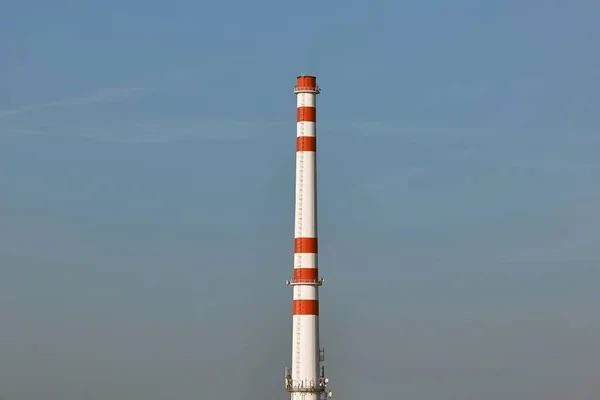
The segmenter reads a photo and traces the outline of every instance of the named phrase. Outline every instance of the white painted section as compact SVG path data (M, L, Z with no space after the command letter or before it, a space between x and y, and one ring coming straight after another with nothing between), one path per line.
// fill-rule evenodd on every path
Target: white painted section
M300 121L302 122L297 122L297 137L306 136L311 137L315 137L316 135L316 123L311 121Z
M295 237L317 237L317 230L316 175L316 152L297 152L296 159L296 197L295 220Z
M293 300L318 300L318 287L309 285L294 285L293 290Z
M294 255L294 268L318 268L318 258L317 254L311 253L298 253Z
M314 394L308 394L310 393L305 394L301 393L295 393L291 395L291 400L317 400L319 399L318 395Z
M297 107L316 107L316 95L313 93L298 93L297 96Z
M294 347L292 354L292 379L297 383L304 382L305 384L316 383L318 386L319 378L319 326L318 316L304 315L293 315L293 343L299 345ZM306 394L307 397L313 394Z
M319 399L318 395L314 394L309 394L295 393L291 395L291 400L317 400Z
M291 400L317 400L319 399L318 395L314 394L308 394L310 393L305 394L299 393L295 393L291 395Z

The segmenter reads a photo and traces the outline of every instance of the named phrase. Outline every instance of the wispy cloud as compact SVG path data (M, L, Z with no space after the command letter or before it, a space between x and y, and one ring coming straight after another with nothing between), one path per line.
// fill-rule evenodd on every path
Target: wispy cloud
M108 103L114 103L121 102L130 98L139 96L140 94L152 91L152 89L146 88L138 88L127 87L123 88L104 88L96 90L82 96L70 97L65 99L44 103L37 103L26 105L11 109L0 110L0 119L23 114L44 109L53 108L67 108L87 105L91 104Z
M188 141L239 141L257 139L271 135L280 130L282 125L289 125L292 130L294 125L288 123L261 121L239 121L225 120L221 121L196 119L189 121L139 122L91 124L70 126L45 126L41 128L24 129L16 127L5 130L5 133L18 136L39 136L109 143L140 144L155 144Z
M32 103L9 109L0 110L0 134L18 136L37 136L119 143L163 143L176 141L201 140L245 140L274 132L274 127L285 125L293 126L293 121L280 122L268 121L212 120L203 116L161 118L151 110L141 115L128 115L126 120L104 116L97 113L96 106L119 103L120 116L128 104L144 100L150 93L162 95L162 102L168 102L183 91L188 92L212 79L215 72L243 63L258 62L264 59L255 51L248 51L231 56L217 57L198 63L180 64L159 73L143 73L122 87L111 87L97 89L85 94L47 102Z

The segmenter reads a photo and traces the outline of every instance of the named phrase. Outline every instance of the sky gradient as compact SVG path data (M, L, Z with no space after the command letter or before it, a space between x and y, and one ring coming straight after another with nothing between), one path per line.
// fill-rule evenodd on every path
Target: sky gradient
M0 400L40 400L285 399L283 372L291 358L291 290L283 283L292 276L295 133L295 98L291 90L299 73L315 73L323 90L318 99L320 272L326 281L321 291L321 334L334 399L351 400L370 398L425 400L597 400L600 396L600 290L600 157L600 57L598 51L600 7L596 1L341 1L290 3L278 1L218 2L135 0L74 1L4 0L0 8Z

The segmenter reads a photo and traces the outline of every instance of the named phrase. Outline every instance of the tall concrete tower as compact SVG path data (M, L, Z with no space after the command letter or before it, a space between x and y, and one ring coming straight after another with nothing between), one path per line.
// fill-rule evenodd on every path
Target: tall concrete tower
M285 282L293 288L292 364L291 369L286 367L285 380L286 389L291 395L291 400L317 400L331 397L332 393L327 391L328 380L324 375L324 368L321 364L324 359L324 351L319 348L319 310L318 289L324 281L318 277L317 203L316 172L316 97L321 92L314 76L298 76L294 92L297 96L296 174L295 195L294 275L292 280Z

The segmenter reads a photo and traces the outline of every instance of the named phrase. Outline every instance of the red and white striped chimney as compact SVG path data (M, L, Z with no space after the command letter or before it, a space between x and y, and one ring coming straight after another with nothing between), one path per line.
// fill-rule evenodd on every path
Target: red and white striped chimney
M318 278L317 200L316 173L316 96L321 92L314 76L298 76L294 92L297 96L296 174L295 197L294 275L292 280L286 282L293 290L292 367L286 369L286 390L291 393L291 400L317 400L332 396L331 392L326 391L328 381L324 376L324 371L321 363L324 359L324 353L319 347L319 306L318 289L324 280Z

